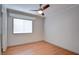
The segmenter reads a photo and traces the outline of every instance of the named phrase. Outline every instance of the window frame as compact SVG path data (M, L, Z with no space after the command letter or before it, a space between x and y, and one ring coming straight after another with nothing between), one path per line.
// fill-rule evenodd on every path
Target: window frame
M27 19L23 18L17 17L12 17L12 34L31 34L35 31L33 31L34 27L33 29L34 26L33 21L34 20L30 19L25 18ZM19 19L28 20L32 21L32 33L14 33L14 19Z

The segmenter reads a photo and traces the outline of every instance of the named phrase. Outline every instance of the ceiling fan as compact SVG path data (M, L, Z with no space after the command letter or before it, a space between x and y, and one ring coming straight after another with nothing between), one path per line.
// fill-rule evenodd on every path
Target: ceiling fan
M39 14L44 15L44 12L43 11L49 7L51 6L49 4L45 4L44 6L44 4L40 4L39 7L39 9L35 10L30 10L33 11L38 11Z

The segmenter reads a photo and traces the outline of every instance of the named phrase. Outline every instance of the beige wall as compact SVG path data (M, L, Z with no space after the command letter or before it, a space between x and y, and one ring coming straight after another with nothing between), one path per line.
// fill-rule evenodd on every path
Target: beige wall
M36 42L36 41L40 41L43 40L44 38L43 38L44 36L43 36L43 29L44 28L43 25L45 24L43 22L44 19L40 17L38 17L36 16L34 17L35 19L33 20L33 33L30 34L28 33L28 34L26 33L24 34L22 33L22 34L20 33L20 34L13 34L12 30L14 30L12 29L13 26L12 26L13 23L12 23L12 19L11 16L8 16L8 41L7 42L8 42L8 46L18 45L18 44L26 44L26 43ZM18 15L21 15L21 13L17 13ZM22 16L18 16L18 17L23 17L23 15ZM28 15L24 15L25 16L27 17ZM18 11L17 11L18 12ZM27 13L26 13L27 14ZM16 14L15 14L16 15ZM16 16L15 17L16 17ZM31 16L30 16L31 17Z
M46 13L46 17L47 17L45 20L45 35L46 41L51 42L49 43L55 44L61 47L69 50L74 52L79 53L79 5L51 5L49 9L44 13Z

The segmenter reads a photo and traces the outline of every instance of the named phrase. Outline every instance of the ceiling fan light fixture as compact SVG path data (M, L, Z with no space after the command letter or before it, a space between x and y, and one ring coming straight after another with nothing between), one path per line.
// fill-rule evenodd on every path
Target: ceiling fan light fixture
M41 10L39 10L38 13L41 14L44 12Z

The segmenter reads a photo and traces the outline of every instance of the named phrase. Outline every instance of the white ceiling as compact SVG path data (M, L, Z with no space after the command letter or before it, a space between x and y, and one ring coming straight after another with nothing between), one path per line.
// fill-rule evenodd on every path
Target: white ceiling
M37 14L37 12L35 11L31 11L29 10L34 10L39 8L39 4L5 4L4 6L8 8L9 8L22 11L32 13ZM64 10L71 7L75 6L75 4L51 4L49 8L46 10L45 9L45 13L52 11L52 13L56 13L56 12Z
M64 11L68 9L79 5L77 4L51 4L49 8L44 11L46 14L50 14L52 12L54 14L58 13L59 12Z
M6 4L4 5L8 8L12 8L19 9L17 8L21 9L30 10L34 9L38 9L39 8L39 4Z
M36 11L32 11L30 10L35 10L39 8L39 4L4 4L6 5L2 5L5 6L7 8L18 10L30 13L38 13Z

